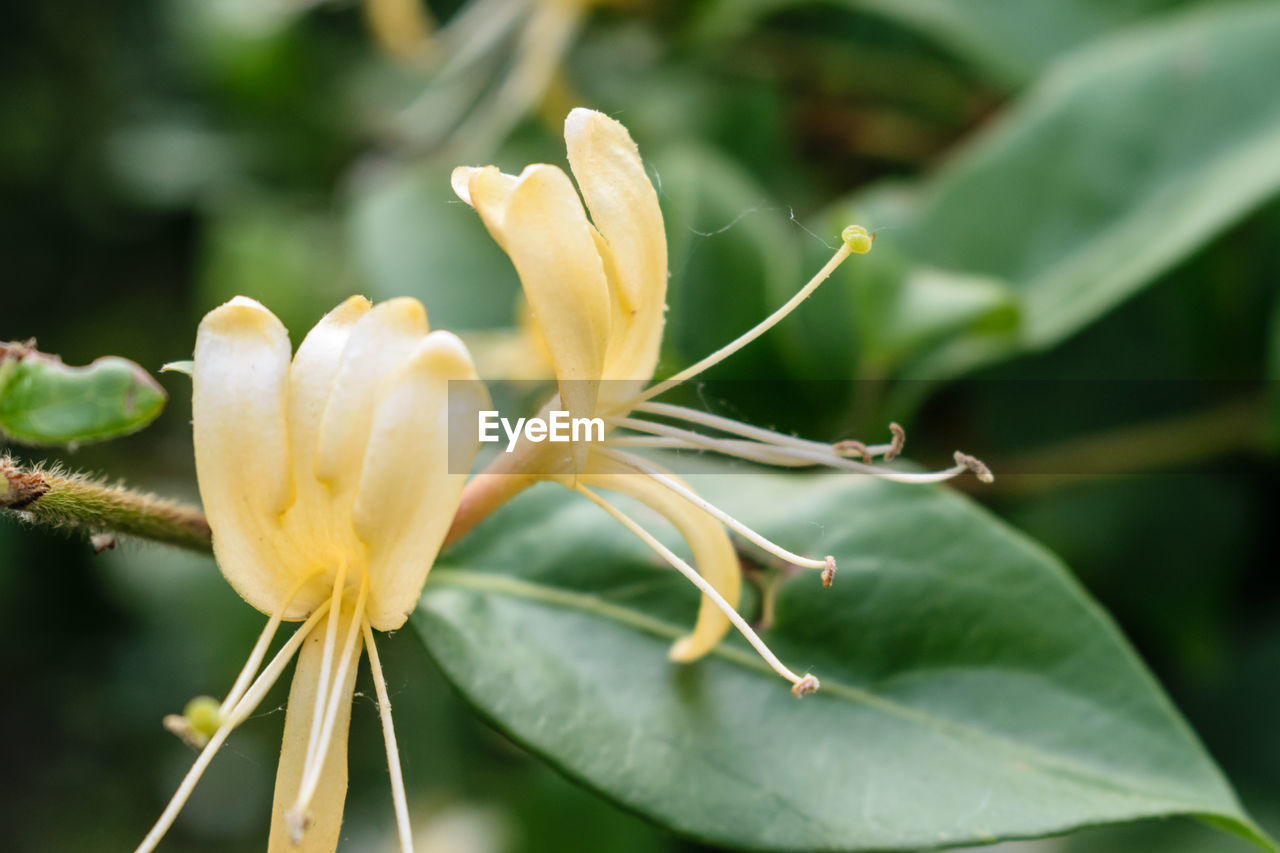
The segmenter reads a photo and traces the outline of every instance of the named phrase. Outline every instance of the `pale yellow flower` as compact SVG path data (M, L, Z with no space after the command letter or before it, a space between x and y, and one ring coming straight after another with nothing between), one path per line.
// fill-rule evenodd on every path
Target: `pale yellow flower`
M595 501L670 562L705 593L695 629L672 647L671 657L686 662L712 649L732 625L738 628L774 669L790 681L797 695L818 688L813 675L799 676L782 664L736 612L741 583L739 564L725 527L791 564L820 570L827 585L836 571L833 558L811 559L789 552L704 500L666 469L631 452L635 447L704 448L767 464L789 466L821 464L902 481L937 481L970 469L987 476L979 462L959 453L954 468L926 474L896 471L868 464L873 457L893 458L901 448L901 432L895 428L893 442L871 447L855 442L830 445L782 435L690 409L649 401L745 346L793 310L851 254L869 251L874 237L858 225L845 229L842 245L825 267L782 307L738 339L689 368L648 388L660 351L668 271L666 238L658 199L631 136L619 122L592 110L574 109L565 122L568 161L577 185L557 166L535 163L515 177L493 167L460 167L452 174L456 194L478 211L492 236L511 258L553 365L560 392L544 409L565 408L572 417L601 417L610 430L603 443L577 442L567 453L554 445L527 443L502 456L467 487L452 536L461 533L495 506L538 479L553 479ZM672 522L689 544L697 571L595 491L612 490L642 501ZM707 427L730 437L709 437L681 426L641 419L639 413Z
M198 328L193 370L193 431L198 479L219 567L236 591L270 619L239 677L223 702L202 710L208 742L162 816L137 850L152 850L177 815L206 766L231 731L252 713L293 656L297 656L277 777L269 850L332 851L336 847L347 786L346 743L354 680L362 646L368 655L380 706L402 847L410 850L408 819L387 695L372 631L399 629L414 609L430 568L453 518L466 473L476 445L448 447L451 401L455 416L482 408L487 399L479 382L466 382L450 399L449 380L475 380L473 361L459 339L445 331L429 332L425 310L415 299L394 299L375 306L356 296L334 309L308 334L291 361L289 336L280 321L259 303L240 296L209 313ZM270 642L282 620L303 622L273 660L259 673Z

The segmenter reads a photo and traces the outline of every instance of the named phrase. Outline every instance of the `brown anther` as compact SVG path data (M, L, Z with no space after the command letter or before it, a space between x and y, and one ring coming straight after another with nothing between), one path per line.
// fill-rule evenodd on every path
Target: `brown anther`
M954 458L956 463L974 474L980 482L988 484L994 482L994 476L990 469L982 462L975 457L964 453L960 451L955 451Z
M801 697L815 692L819 690L820 684L819 680L811 674L807 674L795 683L791 689L792 694L797 697Z
M833 449L837 454L843 457L854 456L860 456L865 464L871 464L873 459L871 454L865 443L855 440L844 440L834 444Z
M887 462L892 461L902 453L905 443L906 437L904 428L896 422L889 423L889 429L892 434L892 440L890 448L884 454L883 459Z
M833 556L829 555L825 558L826 565L821 571L821 580L824 587L828 588L832 585L837 569L836 562Z
M117 540L114 534L105 532L90 535L90 542L94 550L95 554L100 554L107 550L115 549Z

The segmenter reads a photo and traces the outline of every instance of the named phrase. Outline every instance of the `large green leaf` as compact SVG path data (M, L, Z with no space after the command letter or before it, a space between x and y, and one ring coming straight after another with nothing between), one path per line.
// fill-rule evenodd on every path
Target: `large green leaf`
M1055 57L1076 46L1156 12L1185 4L1188 0L1039 0L1035 2L1009 2L1005 0L831 0L830 4L880 16L919 31L1001 81L1012 84L1024 82ZM819 5L809 0L722 0L705 11L700 25L705 32L731 34L742 30L752 22L785 9Z
M836 223L859 217L885 230L877 251L890 249L908 260L893 300L884 300L883 316L863 317L863 323L891 331L903 306L937 297L915 292L928 280L934 289L954 277L958 288L977 277L1006 291L1022 320L1018 329L963 328L943 343L927 337L928 348L913 348L914 374L945 375L1025 349L1049 346L1076 331L1158 277L1280 189L1280 94L1257 80L1280 80L1280 4L1264 3L1207 8L1091 46L1063 61L1005 117L932 178L907 193L867 192L834 207L828 218ZM895 353L918 332L908 326L901 341L884 344ZM842 273L856 280L867 265L850 265ZM899 365L913 362L899 353Z
M103 440L135 432L148 424L159 415L167 399L164 390L148 372L134 362L114 356L100 358L85 367L70 367L57 358L20 344L0 344L0 437L35 445L72 444Z
M1194 814L1270 848L1194 736L1113 625L1055 558L954 492L829 476L735 475L691 477L703 493L793 549L837 556L842 571L829 591L810 572L783 585L768 640L783 659L822 678L822 692L798 701L737 637L697 664L675 665L666 659L667 647L692 624L696 593L587 501L550 485L521 496L475 530L439 562L413 621L434 658L463 695L500 728L571 776L668 827L721 845L757 849L909 849L1056 833L1087 825L1174 814Z

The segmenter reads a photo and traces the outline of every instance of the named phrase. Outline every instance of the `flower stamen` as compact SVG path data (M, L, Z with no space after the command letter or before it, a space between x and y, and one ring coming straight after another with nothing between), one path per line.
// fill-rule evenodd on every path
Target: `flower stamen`
M344 591L347 562L344 558L340 562L336 572L330 601L331 609L335 616L327 625L319 678L318 683L322 688L317 690L308 745L304 774L311 769L311 760L316 751L324 716L324 701L326 694L324 687L328 685L336 639L342 595Z
M860 473L895 482L912 483L927 483L942 482L970 470L978 477L991 476L989 470L976 458L963 454L956 456L957 462L953 467L933 472L906 472L869 465L838 455L830 445L819 445L815 448L773 445L750 441L709 437L693 431L633 418L606 418L607 424L673 439L669 446L693 450L704 449L769 465L780 466L805 466L820 465ZM610 444L617 444L621 439L611 439Z
M412 853L413 846L407 802L395 734L392 722L390 701L371 627L367 619L362 619L362 628L375 687L385 743L400 845L402 853Z
M655 466L632 454L599 448L598 452L638 472L646 475L692 504L702 509L763 550L789 563L802 568L822 570L825 577L829 571L834 576L834 558L830 555L821 560L804 557L777 544L718 508Z
M226 739L257 707L318 622L329 611L330 603L324 601L293 634L230 712L219 729L212 736L181 783L154 826L136 849L134 853L149 853L154 850L184 806L202 775Z
M286 595L279 607L273 613L253 649L243 669L219 708L220 715L224 718L238 702L256 674L268 648L286 612L305 585L321 572L317 569L302 577Z
M360 589L356 600L351 624L343 644L342 655L328 691L328 700L325 704L323 724L319 739L314 748L309 747L297 798L286 816L293 842L299 844L310 819L308 813L311 800L315 794L327 756L339 705L359 634L368 592L368 576L366 572L362 577ZM324 697L326 685L322 677L321 689L316 692L319 697ZM341 608L340 590L334 602ZM339 620L336 616L330 623L332 627ZM326 657L330 651L326 637Z
M718 591L687 563L631 518L616 507L587 487L578 484L575 489L610 514L683 575L717 606L770 667L778 674L793 684L793 694L800 695L818 689L817 679L810 675L798 676L782 663L737 611L722 597Z
M835 449L838 454L841 446L857 445L860 455L867 457L884 456L888 462L901 451L905 434L897 423L889 425L895 439L889 444L867 445L861 442L842 442L832 445L782 434L771 430L753 426L728 418L673 404L654 402L645 402L634 407L633 411L646 413L691 422L713 429L769 444L817 450Z
M795 294L785 303L750 330L693 365L651 386L631 401L631 408L663 393L697 375L735 353L765 333L789 314L805 300L853 253L864 254L870 250L873 238L862 226L852 225L845 229L842 235L842 245L821 269Z

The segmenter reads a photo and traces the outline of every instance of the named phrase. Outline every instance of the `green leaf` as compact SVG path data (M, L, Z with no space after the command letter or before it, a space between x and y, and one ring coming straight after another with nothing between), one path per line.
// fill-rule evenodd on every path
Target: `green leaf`
M1042 0L1032 3L1012 3L1007 0L836 0L835 4L851 10L880 16L918 31L971 62L992 77L1008 84L1020 84L1032 77L1047 63L1074 47L1150 15L1186 3L1181 0ZM816 5L809 0L721 0L704 13L700 26L704 32L735 34L761 18L788 8Z
M55 356L47 355L18 344L0 345L0 435L22 443L38 445L71 444L103 440L128 434L143 428L159 415L167 398L164 390L149 373L133 362L114 356L99 358L86 367L69 367Z
M855 214L870 217L869 226L885 229L876 251L891 247L909 260L899 286L910 290L918 271L941 271L949 277L983 277L1006 290L1022 319L1016 333L984 338L989 329L970 330L912 353L914 375L949 375L1023 350L1046 347L1066 338L1151 282L1280 190L1280 98L1256 81L1280 79L1280 6L1268 2L1202 10L1091 46L1063 61L1000 122L939 173L893 204L882 204L883 191L867 193L835 207L827 221L844 222ZM841 273L857 281L859 265L849 264ZM891 326L891 318L869 317L865 323Z
M519 283L511 264L486 231L479 216L456 197L449 184L447 170L401 168L363 186L347 214L346 227L359 269L375 300L407 295L420 299L428 308L432 326L456 330L511 326L515 321Z
M832 476L740 475L689 477L704 495L792 549L838 558L841 573L828 591L808 572L783 585L767 640L786 663L821 677L823 690L801 701L735 636L701 662L681 666L666 660L668 645L693 623L696 592L588 502L548 484L520 497L472 532L439 562L412 622L434 658L459 691L498 727L572 777L673 830L723 846L754 849L899 850L1057 833L1088 825L1178 814L1199 816L1270 849L1276 849L1246 816L1217 768L1112 623L1054 557L954 492Z
M671 275L668 292L664 347L679 360L673 366L682 367L728 343L750 328L804 283L786 212L772 205L766 193L735 165L712 148L689 144L664 149L650 162L651 173L657 176L668 240ZM753 348L726 365L726 373L751 376L775 361L764 348Z
M295 335L295 340L323 314L352 291L340 228L329 211L305 201L285 197L247 196L226 200L205 225L198 283L200 301L211 307L239 295L252 297L270 308Z

